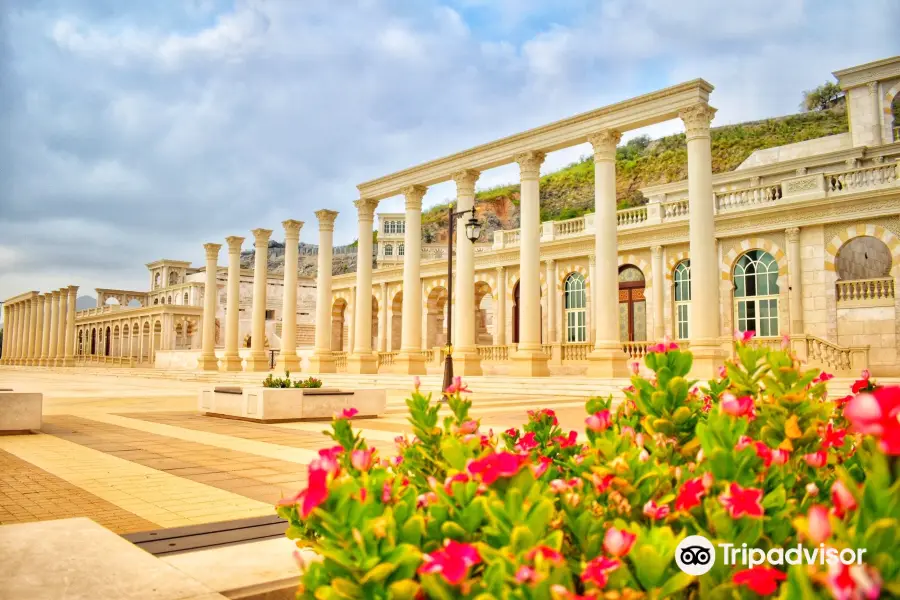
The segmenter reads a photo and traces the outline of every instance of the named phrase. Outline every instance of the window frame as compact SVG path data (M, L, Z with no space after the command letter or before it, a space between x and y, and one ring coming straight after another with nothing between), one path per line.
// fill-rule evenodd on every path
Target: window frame
M733 313L735 329L741 332L752 330L758 337L767 338L779 337L779 302L780 288L777 281L779 276L779 266L774 256L765 250L753 249L741 255L737 260L732 270L733 296ZM752 267L752 273L746 273ZM749 326L752 321L753 329Z
M586 281L582 273L574 272L567 275L564 284L563 304L566 329L566 343L588 343L587 332L587 300Z

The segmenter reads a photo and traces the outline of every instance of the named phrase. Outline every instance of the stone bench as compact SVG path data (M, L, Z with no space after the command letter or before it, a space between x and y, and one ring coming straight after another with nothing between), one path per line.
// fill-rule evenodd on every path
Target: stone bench
M359 417L373 417L383 414L386 409L386 391L377 389L344 390L332 388L298 388L230 387L219 386L200 390L198 405L200 412L208 415L262 422L285 422L305 420L329 420L346 409L356 408Z
M42 393L34 393L16 392L9 390L0 390L0 435L28 433L32 431L40 431L42 424Z

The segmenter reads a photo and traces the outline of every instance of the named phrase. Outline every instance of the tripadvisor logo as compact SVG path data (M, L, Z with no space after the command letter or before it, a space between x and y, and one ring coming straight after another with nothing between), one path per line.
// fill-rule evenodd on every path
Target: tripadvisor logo
M744 565L750 568L765 564L776 566L808 564L833 565L840 563L850 565L862 563L866 549L845 548L840 550L835 548L827 548L824 544L811 548L807 548L800 545L786 549L781 547L772 548L767 551L760 548L753 548L744 543L739 547L729 543L720 543L716 545L721 549L725 565ZM703 575L711 570L716 561L716 548L705 536L693 535L683 539L676 548L675 558L677 566L685 573L695 576Z

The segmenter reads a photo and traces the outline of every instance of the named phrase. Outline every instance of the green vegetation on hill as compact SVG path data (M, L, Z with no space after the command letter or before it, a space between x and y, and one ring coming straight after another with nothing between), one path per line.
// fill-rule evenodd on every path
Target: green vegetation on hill
M818 110L776 118L713 128L711 132L712 165L714 174L734 170L755 151L846 132L849 126L842 105L830 110ZM634 138L618 148L616 162L618 208L640 205L646 201L638 190L643 187L682 180L687 177L687 154L685 134L677 134L653 140L646 136ZM591 157L585 157L563 169L541 177L541 221L575 218L593 210L594 165ZM511 184L480 191L476 195L479 216L485 220L484 240L489 242L496 228L518 228L519 184ZM423 215L423 235L427 243L445 238L447 225L447 203L429 208Z

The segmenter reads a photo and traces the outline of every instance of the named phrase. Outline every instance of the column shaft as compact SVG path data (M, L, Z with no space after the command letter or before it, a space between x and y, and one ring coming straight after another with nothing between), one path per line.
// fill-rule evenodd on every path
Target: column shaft
M201 354L198 360L198 368L202 370L218 370L218 365L215 350L215 325L218 290L217 282L218 256L221 245L214 243L206 243L204 246L206 258L206 269L201 346ZM165 338L163 344L168 345ZM169 331L168 326L164 330Z
M50 337L50 342L48 358L48 366L54 366L57 356L58 350L59 328L59 301L60 291L53 291L51 299L51 314Z
M62 366L70 367L75 365L75 349L76 345L75 332L76 305L78 286L68 286L67 291L67 311L64 350L64 356Z
M333 260L333 233L335 220L338 215L336 211L323 209L315 212L319 225L319 242L317 262L317 290L316 309L315 346L313 355L310 359L310 371L316 373L335 373L336 367L332 352L332 337L333 333L332 314L332 282ZM343 320L339 334L343 339Z
M36 366L41 365L43 335L44 323L44 316L45 296L42 294L37 296L35 310L37 318L34 330L34 348L32 356L32 364Z
M701 379L711 378L724 359L724 355L719 342L719 287L715 232L710 139L710 122L716 111L703 102L683 110L680 115L686 126L688 165L689 226L691 286L690 323L690 345L694 358L692 374Z
M482 374L480 359L476 348L475 297L474 244L467 237L465 227L472 214L468 213L456 219L456 256L453 307L454 312L453 353L454 374L461 376L476 376ZM474 208L475 186L480 172L473 170L465 170L452 174L457 189L456 212Z
M382 282L380 286L381 296L382 300L379 306L378 326L378 351L383 352L387 351L388 310L388 290L386 282Z
M33 343L32 328L34 312L32 299L28 299L24 301L25 312L23 338L23 365L31 365L31 355L33 351Z
M285 231L285 263L283 281L282 325L281 346L276 367L286 372L300 370L300 363L296 348L297 340L297 286L299 262L299 237L303 222L292 220L285 220L282 224Z
M348 373L377 373L377 356L373 353L371 332L372 318L372 250L373 240L372 225L378 200L361 199L354 202L358 210L359 230L357 265L357 282L355 314L355 336L353 353L348 359Z
M550 357L542 352L541 337L541 314L540 257L540 236L541 232L540 213L539 180L540 167L545 157L542 152L526 152L516 157L520 170L521 187L520 210L520 231L519 333L518 347L513 357L512 374L520 376L549 376L548 362Z
M12 306L13 314L11 332L12 338L11 353L11 357L13 364L18 364L20 356L21 349L19 336L21 327L22 307L21 303L17 302Z
M237 236L228 236L226 240L228 247L228 268L226 288L225 341L225 351L223 361L223 367L225 371L240 371L242 367L239 352L240 308L240 256L242 244L245 238Z
M426 373L425 360L421 353L423 330L422 326L423 304L422 283L420 277L421 247L421 213L422 199L427 190L424 186L410 186L404 190L405 202L405 217L403 275L403 286L401 326L401 348L395 363L394 372L421 375Z
M550 259L545 262L546 273L545 278L548 292L547 301L547 341L551 343L556 343L562 341L557 336L557 321L558 317L557 300L557 287L556 260Z
M9 333L10 319L10 310L8 305L4 302L3 307L3 335L2 346L0 346L0 364L7 364L8 360Z
M803 296L802 289L802 260L800 246L800 228L789 228L785 232L787 250L789 293L789 303L790 321L789 334L794 335L804 335L804 319L802 301Z
M664 283L662 247L657 245L651 247L651 261L653 312L653 327L654 337L657 341L663 339L665 335L664 312Z
M595 344L597 339L596 334L597 296L600 292L596 281L596 260L595 255L591 254L589 258L590 298L590 310L588 314L588 323L589 327L588 340L591 344Z
M267 284L268 242L272 231L265 229L253 229L255 251L251 335L251 351L246 363L246 371L269 371L265 345L265 317L267 302Z
M493 301L494 318L495 324L494 345L506 345L506 278L505 267L501 267L496 268L497 276L497 287Z
M67 288L63 288L59 291L58 308L59 315L58 318L58 328L56 354L55 366L63 366L65 354L65 340L67 324L68 292Z
M48 293L44 295L44 317L42 331L41 358L41 364L44 366L49 366L52 364L50 360L51 348L52 314L52 294Z
M35 357L35 338L37 322L37 298L33 297L27 301L28 313L27 331L26 336L27 352L26 365L34 365Z
M355 321L356 286L351 286L350 296L352 300L350 305L345 308L345 314L347 322L348 332L348 341L346 350L348 359L355 347L355 330L356 332Z

